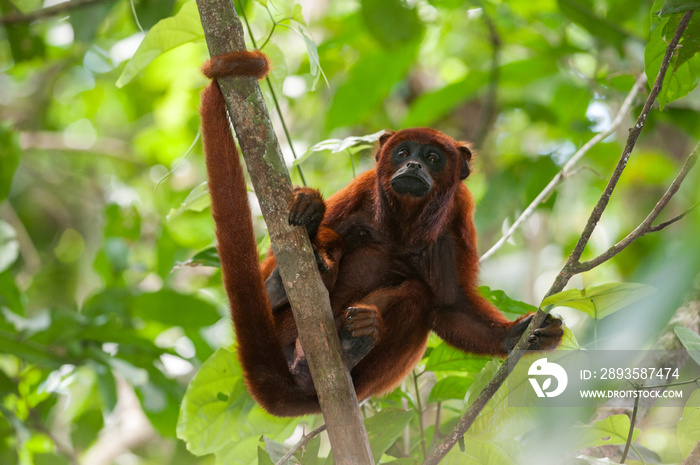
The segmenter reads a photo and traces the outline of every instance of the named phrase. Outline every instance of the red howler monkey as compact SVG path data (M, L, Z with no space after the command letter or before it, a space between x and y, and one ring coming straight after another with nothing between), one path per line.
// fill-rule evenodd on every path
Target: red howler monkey
M343 353L360 400L392 390L421 359L431 330L455 348L478 354L508 354L524 331L532 315L511 322L477 292L478 260L472 196L462 181L470 174L470 147L430 128L416 128L386 133L380 137L376 169L363 173L324 203L319 192L305 187L293 190L289 223L306 227L316 251L318 261L329 295ZM269 412L283 417L320 412L304 351L298 343L296 326L271 254L259 267L245 183L221 92L215 78L227 75L264 77L269 66L263 53L243 51L215 57L202 67L205 76L214 79L202 94L201 111L204 147L224 285L230 302L240 360L249 392ZM549 316L531 338L531 349L555 348L562 336L561 320Z

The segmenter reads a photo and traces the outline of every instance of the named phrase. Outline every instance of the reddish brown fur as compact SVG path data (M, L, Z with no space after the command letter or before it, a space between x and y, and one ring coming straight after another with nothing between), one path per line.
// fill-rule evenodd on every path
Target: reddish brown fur
M478 259L473 218L474 205L471 194L461 180L466 177L471 153L467 146L431 128L416 128L383 135L377 155L377 168L364 173L326 201L324 217L313 242L332 270L324 276L341 340L352 343L357 336L343 336L343 328L353 328L372 342L371 349L350 367L358 398L362 399L393 390L420 360L431 329L452 346L474 353L504 355L502 343L512 337L513 324L477 292ZM240 359L250 393L270 412L287 417L320 411L310 378L302 366L306 360L297 342L297 331L289 305L272 313L263 280L272 274L276 265L271 253L259 267L243 175L218 85L214 82L202 93L202 122L209 181L225 286L230 302ZM434 188L423 198L400 196L393 191L390 182L395 170L390 161L391 150L404 140L438 146L448 159L447 168L433 176ZM261 77L259 70L246 64L261 58L259 51L218 57L203 67L208 76L252 74ZM549 347L557 344L561 331L557 325L550 333ZM360 308L361 323L349 318L351 307ZM310 195L320 196L310 190L302 191ZM237 63L227 63L233 56Z

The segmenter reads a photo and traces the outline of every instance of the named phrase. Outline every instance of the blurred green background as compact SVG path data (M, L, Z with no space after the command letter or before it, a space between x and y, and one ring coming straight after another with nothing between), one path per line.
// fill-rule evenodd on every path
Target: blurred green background
M206 81L198 69L208 56L195 3L172 0L94 1L87 6L30 0L0 0L0 381L0 464L124 464L257 463L260 435L267 437L260 464L284 441L321 422L320 418L274 420L256 407L245 392L234 355L220 347L232 347L233 338L216 257L199 131L198 98ZM415 126L432 126L456 138L475 141L479 152L467 184L477 200L476 217L481 252L487 250L583 144L607 127L640 73L655 79L661 55L681 15L656 15L659 9L691 2L623 0L460 0L242 1L255 42L275 63L271 79L291 140L287 140L267 86L262 86L289 166L296 155L306 183L328 196L375 163L371 142L333 150L308 150L320 142ZM590 150L575 169L507 244L481 266L484 291L514 317L540 302L574 245L617 160L647 94L647 84L617 131ZM613 282L636 282L656 287L656 293L596 323L581 311L558 308L572 332L571 346L648 349L686 296L698 272L700 217L695 209L677 224L642 238L611 261L571 280L570 287L581 288ZM700 16L695 15L628 166L583 258L597 256L634 229L646 216L674 178L700 136ZM465 404L498 362L453 352L434 338L425 359L399 390L362 407L366 416L384 412L380 426L393 425L383 461L414 464L454 424ZM551 443L576 421L588 421L591 411L536 413L493 409L481 428L467 437L467 454L455 449L449 463L553 463L589 444L547 449L533 432L545 424ZM643 425L637 443L661 463L680 463L699 436L676 430L681 415L700 432L700 396L689 410L667 408ZM189 381L209 357L209 374L222 385L202 393L222 402L210 412L197 403L196 382L183 403ZM689 176L660 219L664 222L700 201L697 169ZM253 208L262 254L269 246L259 209ZM59 10L26 22L18 18L44 8ZM299 168L292 168L293 183L300 184ZM414 408L409 415L390 408ZM324 438L320 455L329 453Z

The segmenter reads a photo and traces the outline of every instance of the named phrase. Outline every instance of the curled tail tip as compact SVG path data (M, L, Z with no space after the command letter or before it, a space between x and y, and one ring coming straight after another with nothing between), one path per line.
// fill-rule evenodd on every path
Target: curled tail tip
M254 76L260 79L264 78L270 70L270 63L266 56L259 50L243 51L231 52L216 56L207 61L203 66L201 70L204 75L211 79L228 76Z

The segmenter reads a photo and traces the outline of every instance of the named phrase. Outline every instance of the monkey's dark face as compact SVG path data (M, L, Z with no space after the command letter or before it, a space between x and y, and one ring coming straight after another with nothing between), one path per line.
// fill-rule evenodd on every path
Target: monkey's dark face
M434 181L445 168L448 159L440 148L432 144L421 144L415 141L408 140L402 142L393 148L391 155L391 165L397 169L391 178L391 186L394 192L399 195L406 195L418 198L426 197L434 187Z

